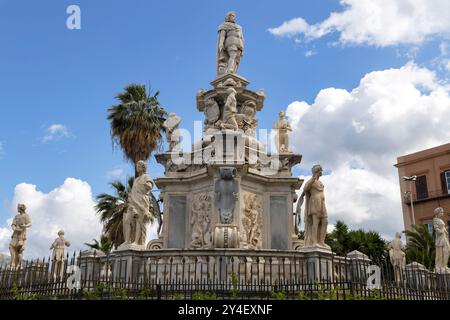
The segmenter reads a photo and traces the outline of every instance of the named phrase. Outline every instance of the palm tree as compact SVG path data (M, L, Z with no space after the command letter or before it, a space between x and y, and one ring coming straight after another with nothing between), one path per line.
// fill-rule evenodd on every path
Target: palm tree
M106 254L109 254L113 246L109 239L107 235L102 234L99 241L95 239L93 239L93 243L85 243L85 245L86 245L92 249L98 250Z
M119 93L116 97L120 103L108 109L109 114L107 118L110 122L111 126L111 134L113 145L118 145L122 148L125 158L133 163L135 166L139 160L148 160L152 152L161 146L162 142L163 124L165 120L166 112L157 99L159 92L156 92L152 97L147 93L145 85L133 84L126 86L123 92ZM134 175L138 176L136 170Z
M100 220L103 224L103 231L104 233L112 243L115 248L116 248L124 242L123 227L123 216L127 209L128 199L128 195L132 188L135 179L134 177L130 177L125 185L119 181L114 181L110 183L114 190L114 195L103 193L97 196L97 200L98 202L95 208L100 217ZM160 219L161 214L159 208L158 202L152 193L151 196L149 210L151 214L148 222L153 223L156 218Z
M404 231L408 239L408 242L406 248L406 256L408 263L415 261L420 263L426 267L427 269L432 270L434 266L435 261L435 243L433 235L429 231L427 225L416 225L418 224L410 226L413 229Z
M116 248L124 242L123 229L123 216L127 209L127 204L128 194L131 190L134 181L134 177L130 177L125 185L119 181L112 181L110 184L114 190L114 195L112 195L105 193L100 194L96 197L98 202L95 208L97 212L100 216L100 220L103 224L104 228L103 230L105 234Z

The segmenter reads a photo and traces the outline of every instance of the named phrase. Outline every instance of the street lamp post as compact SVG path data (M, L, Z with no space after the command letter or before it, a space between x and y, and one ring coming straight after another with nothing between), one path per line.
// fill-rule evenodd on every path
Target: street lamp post
M411 207L412 221L413 226L415 223L414 207L413 200L412 189L411 182L415 182L417 180L417 176L415 175L411 176L404 176L402 177L403 181L409 181L409 191Z

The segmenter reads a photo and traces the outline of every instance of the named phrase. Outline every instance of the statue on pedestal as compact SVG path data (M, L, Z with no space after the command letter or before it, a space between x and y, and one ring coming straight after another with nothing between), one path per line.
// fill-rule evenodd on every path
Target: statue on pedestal
M217 60L217 71L218 75L229 73L236 73L244 50L244 41L242 29L239 25L235 23L236 17L235 12L230 12L226 14L225 22L219 26L218 33Z
M279 120L275 121L274 128L276 131L275 141L278 153L280 154L285 153L291 153L290 149L289 148L289 138L288 133L293 130L292 129L289 123L285 118L285 112L281 111L279 113Z
M435 265L435 269L437 273L450 273L450 269L448 267L448 262L450 254L450 250L449 237L448 231L446 227L446 223L443 221L444 211L442 207L439 207L434 210L435 217L433 219L433 226L435 233L435 244L436 250Z
M181 121L180 117L174 113L170 113L167 119L164 121L163 126L165 128L166 136L167 140L169 144L169 152L178 151L180 151L180 133L178 127Z
M313 246L317 245L327 249L331 248L325 244L325 239L327 230L328 220L327 210L325 205L324 186L322 182L318 180L322 174L322 167L319 165L314 165L312 169L312 176L306 183L299 201L300 201L299 205L302 205L304 198L306 198L305 211L305 246Z
M223 114L223 121L221 124L221 128L223 129L227 129L238 130L238 125L236 120L237 108L237 102L236 97L237 91L233 88L228 88L226 92L228 93L224 107Z
M390 242L388 246L390 261L394 269L395 278L398 283L401 279L401 275L405 267L406 263L406 259L404 250L405 248L402 242L401 237L401 232L396 232L395 239Z
M26 212L26 206L23 204L18 204L17 206L18 214L15 216L11 225L13 232L10 243L9 248L11 256L11 260L10 264L12 268L20 267L23 257L23 253L25 248L26 236L26 229L31 227L31 221L29 216Z
M59 269L59 273L62 277L64 271L65 251L65 246L69 247L70 246L70 242L65 239L64 236L64 232L65 231L61 230L58 233L58 238L56 238L50 248L50 250L53 250L52 255L52 274L54 275L58 274L57 269Z
M146 174L147 168L147 164L142 160L137 162L136 168L138 173L138 177L134 181L131 191L128 196L128 206L123 218L123 223L124 243L120 246L134 244L140 246L145 246L147 227L150 217L149 205L150 199L150 192L154 185L153 180Z

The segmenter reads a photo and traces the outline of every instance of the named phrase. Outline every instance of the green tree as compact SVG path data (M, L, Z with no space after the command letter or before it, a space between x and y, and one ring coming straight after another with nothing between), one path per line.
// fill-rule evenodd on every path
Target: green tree
M420 263L424 265L427 269L431 270L434 268L435 258L435 241L433 235L429 231L427 225L411 225L411 230L404 231L408 240L406 248L406 254L407 264L415 261Z
M120 103L108 109L108 118L111 128L111 137L113 142L113 146L118 145L122 148L125 158L130 161L136 166L137 162L141 160L145 161L149 159L152 152L162 145L163 124L167 113L160 104L157 98L159 91L152 96L148 94L145 85L131 84L124 88L124 92L119 93L116 97ZM135 168L135 176L138 174Z
M100 251L106 254L109 254L113 246L112 242L109 239L105 234L102 234L99 242L97 239L93 239L93 242L91 243L85 243L85 245L86 245L92 249L95 249Z
M357 230L350 230L344 222L338 220L333 231L327 235L326 242L337 255L344 256L353 250L357 250L369 256L373 262L380 263L384 263L387 258L386 245L387 245L386 241L382 238L378 232L372 231L365 231L361 229Z
M334 229L331 233L328 233L326 237L326 242L337 255L344 256L349 252L350 248L349 230L347 225L343 221L337 220Z

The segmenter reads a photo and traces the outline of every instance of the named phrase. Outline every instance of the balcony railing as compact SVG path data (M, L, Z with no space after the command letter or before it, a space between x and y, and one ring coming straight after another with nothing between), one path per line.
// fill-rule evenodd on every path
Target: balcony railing
M443 197L450 197L450 193L448 191L438 190L432 190L434 191L429 191L422 193L418 193L420 194L413 193L412 198L414 203ZM411 203L411 196L409 192L406 192L403 196L403 202L408 205L412 204Z

